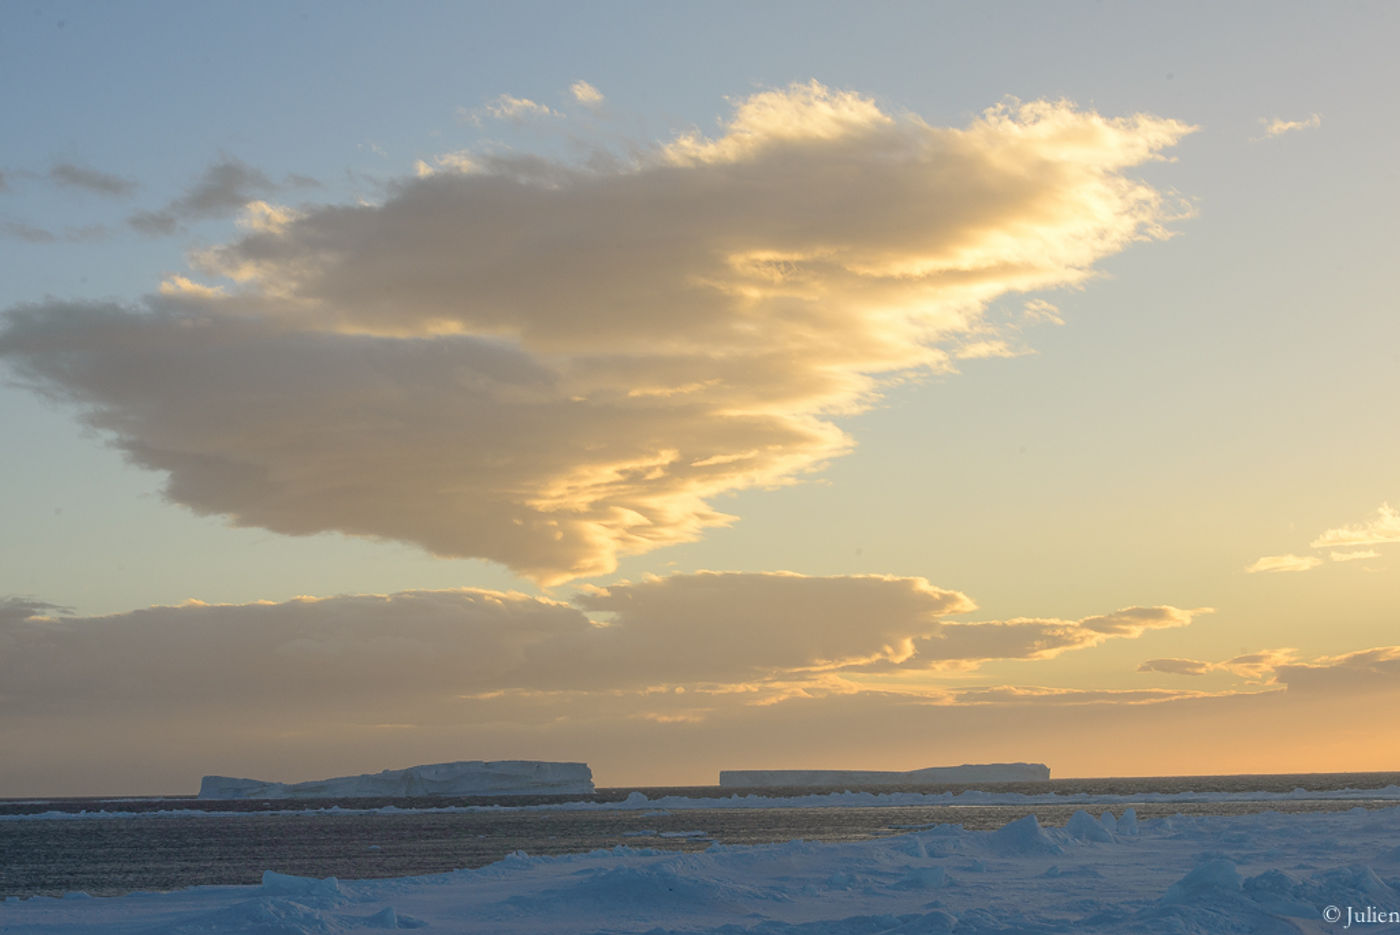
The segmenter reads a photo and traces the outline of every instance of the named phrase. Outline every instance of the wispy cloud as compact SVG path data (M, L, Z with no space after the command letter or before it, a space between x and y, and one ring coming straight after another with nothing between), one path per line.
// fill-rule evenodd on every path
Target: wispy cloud
M1244 569L1247 573L1276 572L1301 572L1310 570L1322 564L1323 560L1315 556L1301 556L1293 554L1263 556Z
M97 224L66 228L60 233L21 221L0 221L0 237L13 239L35 244L46 244L62 242L73 243L85 243L103 240L111 233L105 225Z
M1322 119L1320 114L1315 113L1302 120L1286 120L1279 118L1259 118L1259 122L1265 127L1263 136L1253 138L1255 142L1275 138L1288 133L1319 127Z
M485 105L485 112L495 119L517 122L532 118L561 116L558 111L527 98L521 98L508 94L503 94Z
M288 225L301 216L301 212L290 207L261 200L247 202L239 213L236 223L241 229L271 234L279 233Z
M1199 660L1184 658L1158 658L1145 661L1139 665L1138 672L1157 672L1177 675L1194 676L1204 675L1213 670L1213 664Z
M993 704L1019 707L1033 705L1132 705L1155 704L1192 698L1211 697L1213 693L1167 689L1074 689L1033 686L991 686L961 690L951 693L942 703L964 705L988 705Z
M1311 541L1310 547L1317 550L1327 550L1327 559L1333 562L1346 562L1381 557L1377 550L1358 547L1400 543L1400 513L1387 503L1381 503L1374 517L1358 523L1328 529ZM1306 571L1324 564L1324 559L1319 556L1301 556L1289 554L1262 557L1246 569L1247 572L1272 571Z
M1347 525L1325 531L1309 544L1314 548L1337 548L1400 543L1400 513L1386 502L1381 504L1373 518L1355 524Z
M415 164L415 173L417 177L425 177L438 171L463 172L481 171L483 167L479 157L466 150L438 154L430 158L431 162L419 159Z
M127 221L138 232L149 235L168 235L178 230L181 221L204 219L231 215L258 197L276 192L280 187L260 171L236 159L226 158L208 168L199 179L182 195L160 210L136 212Z
M57 163L49 170L49 178L60 186L78 188L106 196L123 196L133 193L138 186L134 181L97 170L68 163Z
M1006 341L998 339L972 341L954 348L953 356L960 360L967 360L1001 358L1012 358L1029 354L1034 352L1026 348L1012 348Z
M1114 638L1136 638L1151 630L1188 626L1196 616L1213 612L1209 607L1187 610L1171 606L1124 608L1114 613L1074 620L1020 618L1007 621L968 623L947 623L935 632L915 641L910 663L938 668L945 662L984 663L996 659L1051 659L1067 651L1089 648Z
M581 79L571 83L569 90L576 101L590 107L599 105L605 100L604 95L593 84Z
M1343 552L1335 551L1329 552L1329 557L1331 561L1338 562L1343 562L1376 558L1380 557L1380 552L1370 549Z
M7 220L0 223L0 231L9 238L35 244L55 242L59 239L54 233L44 228L33 225L26 222Z
M220 287L203 284L181 275L173 275L160 283L159 293L164 296L210 299L220 297L227 293Z
M984 312L995 298L1083 283L1098 259L1160 235L1176 204L1126 171L1155 157L1192 128L1146 114L1112 119L1059 102L1002 103L961 129L883 112L871 99L811 83L757 94L741 102L718 137L689 133L609 168L583 168L532 155L483 156L473 169L398 180L382 204L322 206L199 255L198 273L240 283L225 299L203 298L192 313L178 296L151 296L131 307L50 302L13 311L0 337L0 353L38 387L71 401L136 463L168 475L167 496L191 509L294 535L330 530L416 543L439 555L487 557L546 583L610 572L620 557L691 539L734 520L711 505L724 492L796 482L853 445L834 420L875 403L888 378L919 369L947 370L954 350L991 341ZM277 187L263 173L226 160L163 210L132 222L156 233L187 219L233 212Z
M1148 660L1139 665L1138 671L1190 676L1201 676L1214 672L1227 672L1255 682L1273 683L1276 679L1276 672L1282 666L1294 664L1297 659L1297 650L1290 648L1278 648L1243 654L1221 661L1207 661L1185 658L1161 658Z
M1063 325L1064 321L1057 306L1043 299L1032 299L1024 303L1023 310L1023 318L1029 323L1047 323L1057 325Z

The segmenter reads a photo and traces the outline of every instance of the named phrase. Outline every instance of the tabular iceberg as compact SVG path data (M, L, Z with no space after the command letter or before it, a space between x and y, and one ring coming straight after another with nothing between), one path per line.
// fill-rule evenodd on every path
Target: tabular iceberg
M1047 781L1050 777L1049 767L1043 764L1029 763L1004 763L1000 764L967 764L950 767L936 767L907 771L815 770L726 770L719 773L719 785L723 787L785 787L859 785L908 785L934 783L1004 782Z
M446 795L587 794L594 792L591 770L586 764L532 761L462 761L416 766L399 770L295 783L284 783L218 776L203 776L199 795L200 799L397 797Z

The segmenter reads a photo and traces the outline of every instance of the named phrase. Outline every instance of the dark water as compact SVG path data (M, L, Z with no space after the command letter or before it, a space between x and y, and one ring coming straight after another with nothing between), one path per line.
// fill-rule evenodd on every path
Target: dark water
M668 794L700 799L751 793L770 797L813 794L813 788L749 790L711 787L601 790L593 796L548 796L210 802L190 798L136 799L0 800L0 896L55 895L77 889L96 895L175 889L192 885L257 883L265 869L306 876L356 878L416 875L483 866L519 849L533 855L572 853L619 845L698 851L711 843L748 844L793 840L852 841L945 823L990 830L1033 811L1045 825L1063 825L1078 808L1135 807L1141 819L1178 814L1228 815L1263 811L1310 812L1396 806L1394 799L1251 799L1248 794L1378 788L1400 784L1400 773L1061 780L1037 783L977 784L983 791L1152 797L1156 794L1229 792L1246 797L1229 801L1116 802L1096 807L1082 803L858 807L576 811L498 810L478 812L428 811L334 813L331 806L367 810L390 804L402 809L471 805L536 805L562 801L620 801L637 790L654 799ZM9 817L52 812L136 812L131 817L32 819ZM949 792L974 787L946 785L871 789L865 791Z

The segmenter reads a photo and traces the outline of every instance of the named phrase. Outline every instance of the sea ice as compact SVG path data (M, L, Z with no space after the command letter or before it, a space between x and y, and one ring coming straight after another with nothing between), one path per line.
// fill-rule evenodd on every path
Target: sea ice
M1075 816L1076 830L1044 827L1031 815L988 833L948 825L857 843L720 846L689 853L619 847L568 856L532 857L520 852L478 870L391 880L313 880L269 872L260 886L198 887L177 892L90 899L35 898L0 903L0 931L68 935L95 932L189 935L356 933L423 927L428 932L551 935L594 932L707 935L874 935L878 933L966 933L970 935L1167 935L1217 935L1230 932L1303 933L1352 932L1400 932L1388 915L1400 911L1400 807L1384 810L1136 820L1126 813L1110 821Z

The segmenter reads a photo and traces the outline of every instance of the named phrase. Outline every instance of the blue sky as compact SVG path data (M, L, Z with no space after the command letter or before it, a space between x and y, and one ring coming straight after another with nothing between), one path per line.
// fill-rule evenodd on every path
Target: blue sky
M1046 758L1091 725L1239 723L1241 705L1327 733L1325 712L1344 701L1316 684L1393 685L1395 434L1387 428L1400 356L1389 266L1396 233L1391 5L831 4L756 5L45 4L7 11L1 35L0 306L32 321L9 332L0 397L8 445L0 594L66 609L12 604L9 657L30 693L0 725L17 743L42 730L53 750L0 781L0 791L44 793L40 776L67 772L71 791L172 790L200 772L280 771L280 779L461 758L585 758L612 781L706 781L711 768L824 765L856 754L764 739L826 720L899 722L912 702L939 708L952 758ZM234 684L293 651L244 614L276 620L339 597L427 591L453 594L476 610L431 605L481 626L480 594L519 593L533 621L567 609L637 641L615 651L656 683L611 668L613 684L520 674L442 675L424 700L402 683L391 728L344 712L369 703L344 650L288 704L301 753L280 733L130 764L115 774L122 790L93 790L81 777L100 708L125 732L206 738L248 698L233 692L209 710L180 716L179 670L215 666L212 637L177 654L141 653L150 606L185 606L248 649L221 672ZM773 240L724 261L751 276L799 274L818 293L762 293L775 314L828 323L876 301L848 284L871 275L925 336L825 366L799 359L829 341L815 323L787 325L765 337L789 357L740 370L692 297L700 272L599 253L596 236L650 249L619 216L580 236L550 192L620 191L636 177L723 186L751 171L753 213L733 233L770 229ZM1091 172L1004 223L1001 264L1037 256L1043 287L981 273L975 298L954 300L880 264L933 262L863 201L885 192L878 161L812 200L778 194L830 140L868 138L898 154L925 129L939 140L982 126L987 168L1027 151L1026 179L1085 161ZM439 394L395 416L378 383L344 361L303 366L339 396L304 398L276 362L292 343L180 358L141 322L301 322L277 289L319 302L314 335L357 334L377 347L505 356L494 380L568 371L579 399L638 398L627 425L541 422L567 434L506 438L516 417L438 407ZM522 504L571 511L592 430L655 457L711 439L681 400L732 383L755 401L836 377L877 381L829 402L762 406L767 428L685 456L723 476L696 499L633 461L623 470L651 517L648 545L572 552L570 572L543 539L458 534L522 493L436 463L495 450L542 475ZM239 462L233 433L277 429L293 447L338 438L292 465L269 447L258 471L333 471L355 499L255 494L187 464L196 449ZM701 676L667 669L666 649L717 625L678 601L703 584L733 589L725 605L792 649L761 661L729 630L725 665ZM1308 766L1265 736L1252 746L1204 744L1187 766L1170 750L1070 757L1069 772L1234 771ZM34 641L58 631L74 659L128 645L142 677L167 688L148 711L97 677L89 693ZM1112 141L1031 152L1013 125L1039 100L1054 121L1108 120ZM956 623L1041 636L1038 651L1013 640L961 661L902 652ZM471 319L456 341L422 312L442 300L397 277L392 308L365 298L415 263L449 283ZM632 302L637 282L681 292L605 340L633 357L602 367L587 322ZM718 382L630 383L624 365L647 375L668 339L708 356ZM802 576L799 590L893 588L838 620L814 619L781 571ZM928 588L956 590L977 608L921 610L901 632L886 601ZM1151 214L1129 222L1130 201L1099 213L1093 187L1106 179L1153 193ZM526 177L513 214L473 234L489 185ZM312 233L355 259L334 282L305 279ZM68 317L73 303L97 303L137 337L111 339ZM486 634L413 637L445 656L491 654ZM845 204L803 248L782 247L812 204ZM364 649L400 627L390 612L355 635L297 636ZM1024 720L1026 703L1051 712L1036 743L983 726ZM970 173L921 215L937 230L981 176ZM877 753L891 769L934 765L926 751L891 741ZM1054 259L1087 230L1098 239L1087 260ZM722 467L763 449L768 479ZM923 301L962 317L958 329L919 318ZM1033 245L1026 231L1053 215L1058 241ZM651 580L671 596L628 618ZM798 441L816 418L845 440ZM969 227L946 249L988 251ZM635 751L659 744L675 754L659 767ZM1155 132L1152 155L1113 161ZM381 216L402 239L374 249ZM845 274L829 278L829 250L845 251ZM466 212L420 223L459 196ZM28 342L72 340L61 358ZM478 444L448 439L459 416ZM576 639L544 626L539 647ZM478 699L450 718L440 699ZM725 750L773 762L713 762ZM986 203L1019 190L1008 173ZM257 270L235 282L233 256ZM495 284L496 269L534 271ZM562 703L581 721L558 728Z

